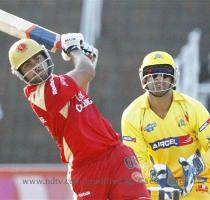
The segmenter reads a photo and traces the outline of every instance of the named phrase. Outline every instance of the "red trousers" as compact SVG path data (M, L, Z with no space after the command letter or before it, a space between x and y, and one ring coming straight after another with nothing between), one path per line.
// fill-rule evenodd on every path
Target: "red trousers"
M72 171L71 176L72 186L74 191L77 195L79 200L137 200L137 199L146 200L150 199L150 196L146 188L144 180L142 176L141 170L135 155L132 149L122 144L112 148L112 149L100 158L81 167Z

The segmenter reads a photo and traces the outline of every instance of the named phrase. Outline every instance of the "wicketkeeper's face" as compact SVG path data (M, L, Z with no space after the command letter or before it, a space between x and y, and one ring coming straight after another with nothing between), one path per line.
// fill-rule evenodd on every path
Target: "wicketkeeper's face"
M174 81L175 81L173 68L169 67L161 66L160 67L154 66L156 67L151 66L153 67L148 67L143 71L142 84L144 89L147 90L152 93L156 95L154 96L161 96L174 87L175 85Z
M147 78L147 87L149 91L153 91L151 92L157 96L162 96L167 91L170 89L171 89L172 81L172 77L166 75L160 74L154 74L156 75L152 75Z

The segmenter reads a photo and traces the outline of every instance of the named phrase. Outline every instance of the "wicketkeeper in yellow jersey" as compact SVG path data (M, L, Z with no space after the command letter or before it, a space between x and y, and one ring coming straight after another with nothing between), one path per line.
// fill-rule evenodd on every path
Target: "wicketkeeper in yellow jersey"
M178 69L172 57L168 53L160 51L156 51L146 55L139 70L140 78L143 89L147 91L144 94L137 98L124 110L121 121L123 138L124 143L133 148L142 167L144 177L147 181L147 186L158 186L162 188L169 187L180 189L181 199L190 200L210 200L210 116L208 111L201 103L186 95L175 90L178 73ZM157 199L155 192L152 192L152 199ZM171 194L167 193L166 196L170 200Z

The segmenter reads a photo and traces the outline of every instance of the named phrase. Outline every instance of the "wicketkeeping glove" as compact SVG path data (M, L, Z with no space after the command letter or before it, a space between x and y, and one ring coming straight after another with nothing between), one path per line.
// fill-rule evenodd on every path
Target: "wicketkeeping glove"
M70 59L69 55L71 51L81 49L80 47L83 43L84 42L84 38L82 34L80 33L68 33L66 34L62 34L61 37L62 54L63 59L66 60L70 60Z
M177 189L181 189L180 188L177 182L170 169L164 164L155 164L154 163L153 168L151 171L151 176L152 180L156 181L162 189L163 188L168 187L172 187ZM171 199L172 197L173 196L169 193L166 193L166 199Z
M85 42L81 45L81 49L84 55L86 55L92 62L95 69L96 67L96 66L98 59L98 50L94 47Z
M204 170L205 166L200 154L201 153L197 151L196 153L192 155L186 160L185 158L181 157L179 159L179 163L181 164L184 176L184 187L182 196L184 196L191 191L193 187L197 176Z

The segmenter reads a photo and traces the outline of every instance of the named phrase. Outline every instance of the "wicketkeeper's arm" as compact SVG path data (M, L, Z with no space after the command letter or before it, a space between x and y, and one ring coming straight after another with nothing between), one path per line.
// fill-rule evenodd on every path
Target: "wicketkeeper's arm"
M205 166L206 168L210 169L210 146L209 148L202 156L203 162L204 160Z
M131 147L134 151L140 164L142 171L143 176L146 182L149 182L151 177L150 176L150 172L153 166L149 158L148 152L147 145L142 135L140 130L136 128L132 125L127 118L125 111L122 116L121 123L121 127L122 137L123 143Z

